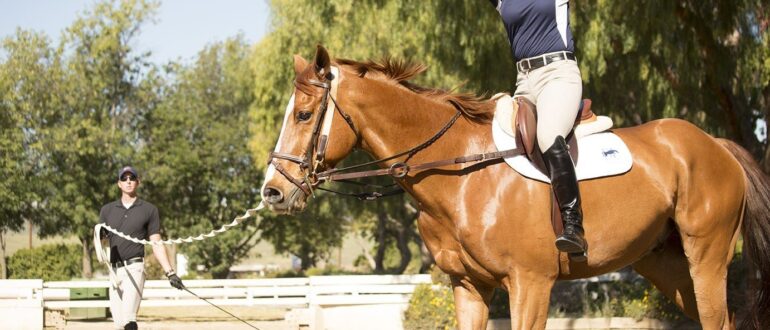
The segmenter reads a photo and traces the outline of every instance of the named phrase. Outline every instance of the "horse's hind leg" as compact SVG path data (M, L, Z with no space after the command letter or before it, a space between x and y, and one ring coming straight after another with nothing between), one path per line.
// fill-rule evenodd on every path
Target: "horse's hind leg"
M732 257L732 250L734 246L730 239L713 235L703 237L691 236L681 238L690 266L690 274L693 281L693 288L698 310L699 319L704 329L733 329L727 306L727 276L728 264Z
M726 185L697 189L692 188L682 210L677 210L675 217L678 226L684 252L689 263L689 270L693 283L693 288L698 310L699 321L704 329L734 329L727 307L727 276L728 268L739 233L743 207L744 187L741 180L741 184Z
M699 320L697 305L692 279L689 272L689 264L682 248L680 240L678 235L672 234L672 236L644 257L632 265L633 269L646 278L659 290L670 299L690 318L695 321Z
M452 282L457 320L457 325L459 330L481 330L486 329L487 325L489 310L489 306L493 293L494 288L484 286L472 283L468 278L454 275L450 277Z

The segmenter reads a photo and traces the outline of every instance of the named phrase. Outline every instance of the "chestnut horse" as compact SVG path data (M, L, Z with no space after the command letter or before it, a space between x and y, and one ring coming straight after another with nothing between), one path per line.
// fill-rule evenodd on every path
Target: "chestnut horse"
M499 158L416 170L417 165L471 154L495 152L490 126L494 101L417 86L406 81L424 70L422 66L390 60L363 63L350 60L331 60L326 50L320 45L311 63L295 55L295 90L287 110L281 132L262 191L264 203L275 213L293 213L302 210L316 185L334 178L334 166L355 148L363 149L381 162L378 174L389 173L419 204L418 228L438 267L451 276L459 329L485 329L493 289L501 286L509 292L512 329L545 328L547 317L550 291L555 281L591 277L630 265L676 303L692 319L699 320L704 329L735 328L735 319L727 309L726 286L727 270L742 227L748 254L763 275L752 315L745 320L747 325L766 329L770 282L770 262L766 248L770 248L770 182L744 149L726 140L716 139L686 121L674 119L657 120L638 126L613 130L626 142L634 157L632 169L626 174L580 182L588 247L587 262L569 262L554 246L555 235L550 222L550 186L518 175ZM404 164L412 164L411 172Z

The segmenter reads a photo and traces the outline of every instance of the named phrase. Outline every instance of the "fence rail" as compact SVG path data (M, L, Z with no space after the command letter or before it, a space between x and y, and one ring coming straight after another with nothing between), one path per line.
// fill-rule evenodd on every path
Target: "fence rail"
M217 305L226 306L264 306L292 308L292 312L287 314L287 321L291 318L299 324L305 324L313 328L330 327L347 327L351 325L350 313L357 313L364 322L375 320L386 328L401 328L401 314L405 308L412 293L417 285L431 283L430 275L364 275L342 276L312 276L307 278L200 280L186 280L185 285L193 292ZM109 308L108 297L89 298L85 300L72 300L74 289L109 289L110 281L83 281L45 282L41 280L0 280L0 319L19 321L19 329L40 329L43 325L43 309L56 310L71 308ZM187 292L172 288L166 280L145 281L141 306L149 307L170 306L204 306L208 304ZM623 273L611 273L606 275L577 281L589 283L630 280Z
M253 306L264 305L284 307L307 307L311 305L391 303L400 303L406 301L417 284L430 283L430 275L365 276L323 276L304 278L237 280L188 280L184 283L192 292L219 305L234 305ZM7 305L12 306L24 301L50 309L108 307L110 302L107 298L92 300L71 300L71 290L84 288L109 289L110 281L82 281L44 282L40 280L9 280L0 282L0 306ZM143 293L142 306L198 306L207 304L184 291L172 288L166 280L151 280L145 282Z

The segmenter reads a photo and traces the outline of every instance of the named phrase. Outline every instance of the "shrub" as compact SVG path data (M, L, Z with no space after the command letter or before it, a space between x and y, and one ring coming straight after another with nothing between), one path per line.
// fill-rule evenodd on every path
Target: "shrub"
M8 266L9 278L22 279L42 279L46 281L62 281L81 276L82 248L80 244L49 244L30 249L21 249L15 252L9 259Z
M328 265L322 268L314 267L309 268L305 272L305 276L320 276L341 275L360 275L361 273L354 271L343 269L338 267L334 265Z
M431 271L433 285L427 284L421 284L416 287L410 299L408 307L404 315L404 328L409 330L436 329L454 329L456 326L455 309L452 290L448 276L442 273L438 268L434 266Z
M446 286L425 284L420 284L415 289L410 299L409 304L404 316L404 328L412 330L433 329L453 329L456 327L455 310L452 289Z

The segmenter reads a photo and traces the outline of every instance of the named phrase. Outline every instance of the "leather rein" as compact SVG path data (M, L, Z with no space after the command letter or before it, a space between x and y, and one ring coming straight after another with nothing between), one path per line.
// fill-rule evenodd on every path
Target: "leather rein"
M418 145L412 148L385 158L351 166L318 172L324 161L332 119L336 110L340 114L354 133L359 136L351 117L343 111L332 94L336 94L336 80L339 72L336 67L332 67L332 72L325 75L327 82L311 79L309 83L325 90L319 106L319 115L305 153L302 157L285 153L269 152L268 162L279 172L308 196L314 195L313 190L315 188L333 193L355 197L361 200L373 200L382 197L403 193L401 188L384 192L373 191L356 194L337 191L316 187L322 183L333 181L361 185L369 187L386 188L397 184L383 186L367 184L348 180L389 175L395 179L400 179L412 172L416 172L453 165L467 163L476 163L526 154L524 148L519 147L501 151L473 154L458 157L411 165L407 162L417 153L433 144L450 129L461 115L460 105L452 101L448 101L458 110L445 125L430 138ZM298 164L302 172L303 178L295 178L278 162L279 158ZM394 163L386 168L352 172L348 171L392 160L403 156L407 158L403 161Z

